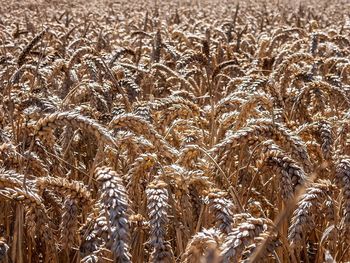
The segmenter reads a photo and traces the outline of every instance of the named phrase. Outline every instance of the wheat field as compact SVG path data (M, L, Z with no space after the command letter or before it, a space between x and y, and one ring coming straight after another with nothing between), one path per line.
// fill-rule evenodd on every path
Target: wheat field
M350 261L350 115L350 0L289 1L277 0L225 0L131 1L63 0L31 1L0 0L0 263L92 263L96 262L209 263L245 262L330 263Z

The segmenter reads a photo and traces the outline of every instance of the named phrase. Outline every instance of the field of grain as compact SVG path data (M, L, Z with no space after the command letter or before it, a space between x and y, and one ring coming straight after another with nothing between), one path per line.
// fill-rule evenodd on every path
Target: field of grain
M275 0L225 1L221 0L173 1L144 0L30 1L0 0L0 263L56 263L131 262L173 263L284 262L289 263L350 262L350 0L291 1Z

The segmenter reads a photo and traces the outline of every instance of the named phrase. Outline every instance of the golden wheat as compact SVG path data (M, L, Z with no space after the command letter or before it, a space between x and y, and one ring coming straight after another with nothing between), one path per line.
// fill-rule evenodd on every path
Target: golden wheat
M350 262L350 110L350 2L346 0L266 1L251 0L111 1L82 0L72 1L10 1L0 1L0 245L0 263L49 262L53 263L84 262L158 262L218 263L229 262Z

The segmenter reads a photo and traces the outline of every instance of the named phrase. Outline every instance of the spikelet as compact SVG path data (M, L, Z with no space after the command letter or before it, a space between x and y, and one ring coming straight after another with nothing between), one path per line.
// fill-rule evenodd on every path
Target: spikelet
M3 188L0 192L1 194L6 196L13 200L18 202L24 204L28 209L26 217L28 232L30 237L34 240L37 230L45 243L45 247L46 251L45 256L48 259L52 259L56 250L54 240L54 236L51 229L49 225L50 221L48 216L45 207L42 202L42 198L33 192L29 191L24 191L18 188Z
M70 70L73 66L76 61L81 57L82 57L86 54L95 54L96 52L95 50L89 47L84 47L75 51L75 52L71 57L68 62L67 67L68 70Z
M128 55L126 54L134 56L136 55L134 51L132 49L128 48L121 47L123 48L118 49L114 54L112 58L110 60L108 64L110 68L111 67L112 67L115 61L119 59L119 57L123 56L124 55Z
M100 214L104 215L106 213L107 226L110 232L110 235L106 241L107 247L112 251L115 262L131 262L129 250L129 241L130 237L128 221L129 214L128 207L128 200L125 188L119 175L110 168L107 167L96 168L95 175L96 179L101 185L101 207Z
M152 100L151 107L152 109L158 111L166 109L177 104L185 105L186 106L192 110L192 112L195 116L199 116L199 115L202 111L196 104L188 99L180 97L181 96L179 96L174 95L169 97L153 101Z
M319 125L319 134L321 142L321 148L323 155L326 160L331 160L333 157L333 145L334 141L331 123L327 121L321 121Z
M150 221L150 237L149 244L152 246L153 250L150 257L150 262L158 263L159 262L175 262L172 250L168 241L166 241L166 234L168 221L168 215L167 211L169 206L168 201L168 192L166 188L168 186L162 181L158 180L150 184L146 190L147 200L147 205L148 213Z
M64 178L57 178L46 176L48 177L38 178L36 181L38 188L42 191L45 189L51 189L63 196L68 197L75 200L80 204L84 206L90 203L92 198L90 193L85 185L79 181L70 181Z
M234 206L231 200L225 198L226 193L218 191L212 190L212 192L208 194L209 203L209 207L210 211L214 214L216 221L216 227L221 231L226 234L227 234L232 231L233 221L233 214L235 211Z
M165 66L165 65L157 63L156 63L152 65L152 69L155 69L163 71L167 73L173 77L174 77L185 87L193 91L193 87L190 82L182 77L174 71L168 67Z
M290 65L292 65L300 61L304 61L309 62L313 61L314 58L310 54L306 53L296 53L294 54L289 56L285 59L284 59L282 63L277 66L276 67L275 74L274 72L273 77L275 80L279 80L283 72L287 70L285 69Z
M64 209L64 211L62 215L62 219L60 225L60 237L61 243L64 249L70 249L74 244L76 240L76 234L78 227L77 221L78 209L77 205L74 201L70 199L66 199L63 205Z
M260 119L250 123L245 127L237 131L233 135L228 136L219 143L209 151L219 157L220 163L224 164L228 161L227 158L234 148L235 146L242 145L246 145L248 146L255 145L259 142L267 138L273 138L281 144L291 152L292 157L297 158L304 166L303 168L308 172L310 168L310 161L305 145L301 139L297 136L293 134L284 126L265 119Z
M140 117L132 114L124 114L114 118L109 125L109 129L115 129L121 127L126 127L131 129L140 134L144 134L144 136L152 142L152 144L160 150L164 156L171 158L175 158L178 153L176 149L172 148L164 139L153 127L151 124Z
M176 164L178 164L186 168L188 168L192 167L198 163L198 158L201 154L201 151L197 145L195 145L189 144L182 148L178 158L176 162Z
M341 158L340 158L336 165L336 173L335 177L336 183L342 190L344 200L343 211L343 215L344 223L348 225L350 225L350 176L350 159L345 157Z
M24 175L19 174L14 171L10 170L8 170L0 169L0 187L3 188L8 187L12 188L17 187L22 187L24 182Z
M182 257L183 262L193 263L197 263L202 262L205 257L214 252L220 252L220 248L223 238L222 234L220 230L213 228L208 229L204 229L200 232L196 233L188 243L185 252Z
M157 156L154 154L142 154L135 159L134 163L132 163L130 167L128 172L125 177L126 187L130 197L133 201L132 204L136 212L138 211L140 205L143 203L145 187L149 180L151 180L149 175L151 170L154 168L157 162Z
M291 158L286 154L277 146L271 141L267 141L262 145L264 146L261 155L261 159L263 163L269 167L271 167L273 171L280 175L281 180L280 185L282 198L285 200L289 200L293 198L294 194L306 183L307 179L306 175L303 169ZM258 163L258 167L262 165Z
M315 219L319 212L317 212L326 200L328 195L332 195L332 192L335 191L334 186L328 181L319 181L321 182L313 183L310 187L306 189L306 192L301 198L297 205L297 207L293 214L293 217L289 228L289 232L288 237L292 245L297 248L301 247L303 240L306 241L308 234L315 226Z
M26 57L32 49L44 36L48 29L46 27L45 29L35 36L25 47L19 55L18 57L18 61L17 62L18 66L22 66L22 65L24 62Z
M232 260L236 262L240 259L245 248L247 246L253 242L255 237L259 236L262 232L266 230L267 226L266 223L263 219L259 218L248 217L241 223L236 226L228 235L223 242L221 249L222 249L221 256L224 263L232 262Z
M261 252L259 256L254 260L259 260L259 262L269 261L269 255L273 254L273 253L281 244L276 234L263 232L258 237L254 238L254 243L247 247L242 256L243 260L242 259L242 263L246 263L251 262L252 258L258 249L262 246L263 242L266 242L266 247L265 247L263 252Z
M238 116L235 125L235 129L237 130L241 128L246 120L247 120L249 115L257 104L260 103L267 108L268 111L272 113L272 108L273 106L271 98L265 95L261 94L254 94L249 97L247 102L244 103L241 107L240 112Z
M45 137L45 131L54 128L67 125L71 125L73 128L77 129L79 128L84 131L87 131L96 136L98 139L111 146L111 147L116 146L115 142L113 138L105 128L93 120L73 112L63 112L61 113L57 113L51 114L39 120L35 126L35 134L41 135L42 133Z
M127 182L127 188L131 190L130 188L136 186L139 181L140 178L146 171L154 166L156 161L157 161L157 156L154 154L142 154L137 158L135 159L134 163L130 165L130 169L125 177L125 181Z

